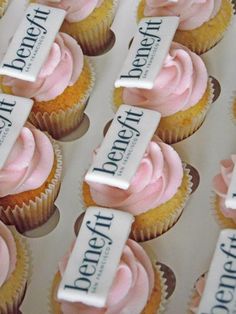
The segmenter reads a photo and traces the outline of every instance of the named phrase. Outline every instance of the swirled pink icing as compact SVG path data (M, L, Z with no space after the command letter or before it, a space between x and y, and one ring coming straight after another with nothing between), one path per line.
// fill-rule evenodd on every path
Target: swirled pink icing
M62 0L56 1L50 0L52 1L42 0L37 0L36 2L38 3L47 5L53 7L60 8L66 11L67 13L65 18L69 23L78 22L88 17L96 8L100 7L103 1L104 0Z
M194 294L194 295L191 301L190 305L190 309L191 313L197 314L198 308L203 294L206 282L206 274L202 275L197 281L195 285Z
M155 136L154 137L148 146L135 175L132 180L129 188L125 190L103 184L89 182L91 197L98 205L113 208L117 208L129 212L134 215L137 215L164 203L173 197L181 184L183 175L183 167L180 158L175 150L171 146L164 143Z
M221 6L221 0L180 0L173 2L166 0L146 0L144 12L144 16L179 16L180 20L178 29L183 30L191 30L199 27L206 22L213 18L218 12Z
M133 240L129 239L124 247L120 262L111 288L108 297L105 308L98 308L86 305L80 302L76 303L72 303L59 301L61 304L61 310L63 314L122 314L129 313L136 314L141 313L149 298L154 286L154 273L153 268L149 259L143 248ZM70 252L69 252L62 261L59 266L61 275L63 275L65 268L67 264Z
M220 164L220 173L216 175L213 179L213 188L215 192L220 198L220 207L221 211L225 217L230 218L236 223L236 214L235 210L226 207L225 204L225 200L227 195L228 189L230 184L234 166L236 162L236 155L231 155L231 159L226 159L221 161Z
M29 82L6 76L3 79L3 85L9 86L14 95L21 96L28 98L33 98L38 101L46 101L51 100L62 94L67 87L74 84L80 75L83 67L83 54L80 47L72 37L64 33L58 33L47 58L35 82Z
M52 169L54 160L54 153L52 145L49 139L45 134L28 123L22 129L20 134L13 147L2 169L0 169L0 197L3 197L7 195L17 194L26 191L35 189L41 186L46 180Z
M8 279L14 270L16 266L16 261L17 257L16 246L14 238L10 230L0 221L0 289L3 285Z
M163 117L171 115L177 112L186 110L196 104L202 97L207 87L208 76L205 64L199 56L191 51L186 47L180 44L172 42L169 52L165 59L162 67L154 82L154 86L152 89L130 88L123 88L123 99L124 103L142 107L158 111L162 114Z

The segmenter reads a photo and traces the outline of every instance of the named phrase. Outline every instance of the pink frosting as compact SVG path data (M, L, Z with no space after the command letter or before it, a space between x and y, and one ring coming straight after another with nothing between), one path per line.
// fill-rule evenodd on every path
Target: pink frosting
M180 111L184 111L193 106L201 99L207 87L208 76L206 68L204 63L200 57L181 44L175 43L173 42L170 48L169 52L164 61L162 68L157 76L155 80L154 86L151 90L135 88L123 88L123 102L129 104L158 111L165 117Z
M166 0L146 0L144 12L144 16L180 16L179 30L191 30L199 27L206 22L213 18L218 12L221 6L221 0L180 0L173 2Z
M129 188L125 190L98 183L89 183L92 198L98 205L113 208L117 208L129 212L134 215L137 215L162 204L172 198L181 184L183 175L183 169L181 161L176 151L171 146L164 143L155 136L154 136L148 147L136 173L132 180Z
M41 186L46 180L51 171L54 160L54 153L52 145L49 139L45 134L28 123L22 129L20 134L9 155L8 158L0 172L0 197L3 197L7 195L16 194L35 189Z
M39 3L44 4L49 6L63 9L67 12L66 16L66 20L71 23L76 22L78 22L88 17L96 8L100 7L103 1L104 0L66 0L56 1L50 0L52 1L42 0L38 0L35 2Z
M215 192L220 198L220 208L222 212L225 217L230 218L236 223L236 214L235 210L228 208L226 208L225 204L225 200L227 195L228 189L230 184L234 166L236 162L236 155L231 155L231 159L222 160L220 163L220 173L216 175L213 179L213 188Z
M18 96L22 96L28 98L33 98L38 101L46 101L51 100L62 94L67 87L74 84L80 75L83 67L83 54L80 47L72 37L64 33L59 33L56 37L47 59L44 64L37 78L36 82L29 82L5 76L3 80L3 85L9 86L14 94Z
M146 305L154 286L154 272L150 261L143 248L133 240L129 239L126 243L121 258L112 286L109 293L105 308L96 308L80 303L61 302L61 309L63 314L111 314L140 313ZM62 276L68 261L69 252L64 258L60 264L60 270Z
M206 282L206 274L205 274L199 278L196 283L195 287L195 291L194 296L191 301L190 307L190 311L195 314L197 314L198 309L201 299L201 298L203 294Z
M16 246L14 238L10 230L0 221L0 287L4 286L3 285L8 279L12 273L15 269L16 265L17 252L16 251Z

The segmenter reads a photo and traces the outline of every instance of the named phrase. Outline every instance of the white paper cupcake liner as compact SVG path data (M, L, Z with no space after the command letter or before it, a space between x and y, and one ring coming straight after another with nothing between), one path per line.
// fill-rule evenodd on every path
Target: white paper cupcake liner
M161 266L156 263L152 266L154 267L156 272L158 272L158 273L160 277L161 294L161 298L159 308L157 310L157 314L160 314L164 312L165 311L165 307L167 302L167 281L164 276L164 272L161 270Z
M55 157L57 161L57 165L54 176L47 188L40 196L35 198L34 200L30 200L27 204L23 203L21 207L17 205L14 208L8 207L4 209L0 207L0 219L6 224L11 225L15 225L18 231L23 232L34 228L39 226L48 220L51 216L55 210L54 203L59 191L61 181L62 167L62 152L60 146L52 139L52 144L54 149Z

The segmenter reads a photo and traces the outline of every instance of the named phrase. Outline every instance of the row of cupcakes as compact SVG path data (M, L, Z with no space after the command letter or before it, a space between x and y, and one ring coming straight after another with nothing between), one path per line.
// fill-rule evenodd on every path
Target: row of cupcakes
M179 26L175 36L174 41L178 42L186 46L198 54L204 53L216 45L222 38L231 21L234 10L234 2L230 0L204 1L200 3L197 1L174 1L162 0L158 1L148 0L140 0L136 10L136 18L138 23L143 17L164 16L180 16L180 21ZM44 4L53 7L61 8L67 11L66 17L61 30L69 34L76 39L81 46L85 54L97 54L100 50L105 48L111 39L110 27L114 18L115 10L117 5L116 1L99 0L93 1L68 1L61 0L57 1L43 0L32 0L29 2L34 2ZM1 4L2 11L6 9L8 1L4 0Z
M187 137L197 130L203 122L210 105L216 98L216 90L219 86L215 80L209 78L202 60L183 46L173 43L163 64L162 69L157 75L154 88L150 90L132 88L117 89L114 93L114 109L122 103L131 103L135 105L157 110L162 113L162 120L157 133L165 142L174 143ZM81 49L67 34L58 34L47 60L34 83L8 77L4 77L1 82L1 87L4 92L35 99L35 103L29 120L37 127L43 130L47 130L53 137L60 138L75 129L81 121L86 104L94 83L94 73L89 62L83 57ZM64 4L60 3L52 5L65 9ZM54 83L59 80L60 84Z
M112 33L110 30L111 25L115 16L117 4L117 0L95 0L81 1L61 0L57 1L43 0L27 0L28 4L32 3L36 3L52 7L61 9L66 11L65 19L61 27L60 31L68 34L75 38L81 47L85 55L97 55L105 52L109 47L113 39ZM0 16L3 16L9 4L9 0L4 0L0 2Z

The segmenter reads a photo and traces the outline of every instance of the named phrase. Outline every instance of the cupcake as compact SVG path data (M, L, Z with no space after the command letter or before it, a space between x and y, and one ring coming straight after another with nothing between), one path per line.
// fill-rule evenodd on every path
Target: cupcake
M201 1L195 0L191 1L187 0L179 1L157 0L141 0L138 7L137 17L138 21L144 17L155 16L180 16L180 22L173 41L179 42L198 54L202 54L210 49L214 46L221 40L231 21L234 13L232 1L230 0L207 0Z
M13 229L6 226L0 221L0 314L11 314L18 313L18 309L23 299L26 287L28 276L29 261L28 260L28 253L24 242L19 234Z
M82 48L83 52L87 55L96 55L104 52L111 42L113 38L110 28L114 18L117 0L76 0L78 1L70 0L49 1L43 0L34 0L33 2L49 5L50 6L64 9L67 13L65 20L61 28L62 31L70 35L76 39Z
M236 210L226 207L225 202L228 190L232 176L234 167L236 160L236 155L231 155L229 160L227 159L220 161L220 173L216 175L213 179L214 200L213 201L214 211L217 219L222 228L236 228Z
M145 153L128 189L124 190L103 184L91 182L87 183L83 182L83 199L86 207L96 204L101 206L118 209L129 212L135 216L135 220L132 226L131 237L137 241L147 241L160 235L169 229L176 223L182 212L191 192L192 183L189 171L182 162L176 151L170 146L164 143L158 138L155 135L149 143Z
M94 83L94 73L90 63L83 55L81 48L72 37L64 33L58 33L53 44L47 59L44 64L37 78L36 82L30 82L6 76L2 76L1 84L2 90L6 93L33 99L34 103L29 119L36 127L51 134L55 138L59 138L66 135L77 128L83 117L83 113L90 93Z
M198 309L201 299L201 298L203 294L206 282L207 274L208 273L203 274L196 282L193 290L193 294L190 302L189 309L189 314L197 314Z
M28 123L22 128L21 132L12 149L3 167L0 171L0 219L6 224L15 225L17 229L21 232L32 229L42 224L47 221L54 211L54 202L59 191L62 168L62 153L58 144L48 138L45 134Z
M160 112L162 117L156 133L164 142L171 144L182 140L188 137L196 131L200 127L204 120L209 107L213 100L214 87L211 79L208 78L207 70L205 65L201 58L187 48L177 43L172 42L169 52L164 61L162 68L156 77L153 89L127 88L118 88L114 90L113 97L113 102L116 110L123 103Z
M8 0L0 0L0 18L3 16L7 8L8 4Z
M164 275L159 266L153 266L144 250L139 244L129 238L125 245L113 282L112 286L109 292L105 307L101 308L90 306L80 302L71 303L66 301L59 301L57 298L57 291L63 274L67 264L70 253L70 251L59 264L59 270L56 274L53 281L51 296L51 301L52 313L59 314L69 314L73 313L76 314L91 313L95 314L116 313L148 314L159 313L163 310L163 306L165 302L167 294L167 287L165 283Z

